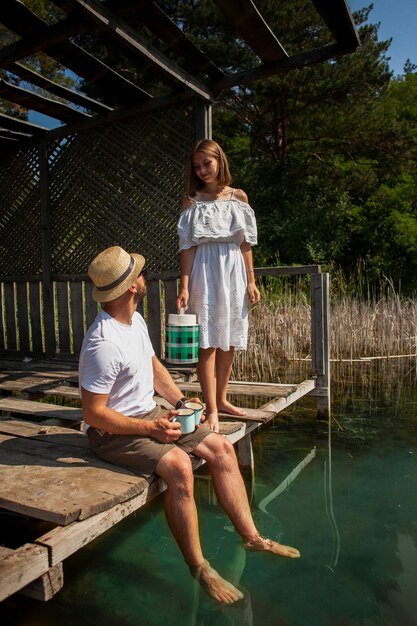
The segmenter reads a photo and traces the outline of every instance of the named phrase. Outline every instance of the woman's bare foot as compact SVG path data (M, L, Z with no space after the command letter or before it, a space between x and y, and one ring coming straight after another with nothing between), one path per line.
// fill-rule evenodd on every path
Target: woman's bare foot
M190 567L190 571L193 576L207 593L218 602L225 604L231 604L243 598L243 594L229 582L222 578L217 571L212 568L206 559L201 566L195 567Z
M205 425L213 431L217 433L219 432L219 423L218 412L216 411L212 411L214 412L206 413L206 418L204 422Z
M297 549L287 546L281 544L270 539L262 537L263 536L259 535L245 541L244 546L247 550L258 551L267 551L279 556L283 556L291 558L298 558L301 556L299 551Z
M218 403L218 411L240 417L246 416L247 412L240 408L233 405L229 402L227 400L221 403Z

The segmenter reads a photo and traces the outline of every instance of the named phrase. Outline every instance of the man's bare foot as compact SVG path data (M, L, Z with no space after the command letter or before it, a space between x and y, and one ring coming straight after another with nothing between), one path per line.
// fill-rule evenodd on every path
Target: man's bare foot
M225 604L231 604L243 598L243 594L229 582L222 578L217 571L212 568L206 559L201 566L195 567L190 567L190 571L193 576L210 596L218 602Z
M217 433L219 432L219 420L217 411L214 411L210 413L206 413L206 418L204 422L205 425L213 431Z
M225 402L219 403L218 406L218 411L229 414L239 417L240 416L242 417L247 415L247 412L240 408L233 405L230 402L226 401Z
M247 550L258 551L267 551L279 556L283 556L291 558L298 558L301 556L299 551L297 549L287 546L281 544L270 539L262 537L263 536L259 535L245 541L244 546Z

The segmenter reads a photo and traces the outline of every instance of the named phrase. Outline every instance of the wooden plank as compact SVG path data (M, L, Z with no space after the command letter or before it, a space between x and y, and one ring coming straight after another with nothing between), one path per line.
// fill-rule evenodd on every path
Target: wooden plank
M14 287L14 283L4 283L4 298L6 314L6 345L9 350L17 350L16 318L16 307Z
M76 520L81 520L108 509L135 496L146 488L148 484L144 478L135 475L128 471L106 463L97 458L89 449L83 449L65 445L56 445L53 432L48 435L49 441L8 435L0 435L0 469L2 477L2 490L0 496L0 506L12 511L61 525L65 525Z
M44 574L49 570L49 557L47 548L37 544L28 543L15 550L9 550L2 548L0 554L0 602Z
M62 447L70 446L81 449L82 453L90 450L88 438L79 431L66 427L48 426L27 421L8 418L0 420L0 433L6 435L17 436L25 438L31 438L37 441L43 441L49 443L53 440L54 445Z
M73 343L73 352L78 353L80 352L81 347L85 332L84 325L83 291L81 282L70 282L70 290L71 300L70 298L71 314L72 335Z
M56 284L58 319L59 350L60 353L71 353L70 334L69 305L68 283L58 282Z
M297 384L274 384L240 383L233 381L228 383L227 392L230 395L255 396L268 397L284 397L296 390ZM199 382L184 382L178 381L178 385L182 391L201 393L201 388Z
M238 419L244 422L260 422L265 423L271 420L276 415L276 411L261 408L259 409L254 409L246 407L241 407L246 411L247 415L245 416L239 416ZM219 412L219 419L236 419L236 417L225 413Z
M0 410L6 411L19 414L30 415L33 417L53 418L62 419L77 423L82 420L82 410L74 407L60 406L52 404L37 402L29 400L24 400L14 397L8 397L6 398L0 398Z
M316 382L314 379L309 379L304 381L298 385L296 390L288 396L275 399L267 403L261 407L262 410L266 410L278 413L302 397L307 394L315 388Z
M40 354L43 352L42 329L41 315L40 298L40 282L30 283L29 285L29 295L30 317L30 321L32 340L32 349L35 354Z
M148 317L147 322L149 334L156 356L160 359L162 350L161 337L161 295L160 280L150 280L147 284L147 295Z
M29 397L30 400L32 394L38 396L58 396L70 399L79 399L80 397L78 387L73 387L65 385L56 385L54 380L46 379L43 381L40 379L30 379L25 381L24 379L2 381L0 376L0 390L15 391L25 392Z
M17 319L19 338L19 349L25 351L31 351L29 332L29 314L28 307L27 284L26 282L18 282L16 285L17 307Z
M0 372L0 389L10 391L16 391L32 393L42 393L49 387L59 388L56 384L56 380L48 378L42 378L30 376L26 376L21 378L16 378L12 375L4 374Z
M74 363L68 363L66 366L64 362L38 360L34 359L26 363L22 363L22 361L10 360L4 358L0 360L0 376L8 376L12 378L25 377L29 376L38 377L44 379L49 379L57 381L61 380L70 381L78 384L78 370Z

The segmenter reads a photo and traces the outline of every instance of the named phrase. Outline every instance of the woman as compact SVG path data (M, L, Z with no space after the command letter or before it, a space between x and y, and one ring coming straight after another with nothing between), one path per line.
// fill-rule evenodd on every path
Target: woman
M199 355L197 370L206 405L206 424L217 433L219 428L218 415L219 411L239 417L246 415L244 411L228 402L226 395L235 349L246 349L248 330L248 300L251 305L259 303L260 295L255 282L251 247L257 243L257 233L255 216L244 190L230 188L231 179L227 158L221 147L214 141L205 139L198 142L186 163L185 182L186 193L178 225L181 271L181 283L176 309L187 308L196 315L200 330Z

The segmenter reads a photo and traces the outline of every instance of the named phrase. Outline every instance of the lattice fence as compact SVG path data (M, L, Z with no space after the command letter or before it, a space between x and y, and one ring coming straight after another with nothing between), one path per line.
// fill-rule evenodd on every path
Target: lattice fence
M176 225L183 189L183 160L195 138L195 115L192 107L178 109L169 109L105 126L100 126L89 132L75 133L48 145L50 212L52 235L52 272L56 274L85 274L89 263L96 254L107 246L118 244L130 251L140 251L146 257L151 271L174 270L178 268L178 246ZM36 146L0 162L0 276L38 274L42 271L39 168L38 150Z
M38 153L38 146L23 148L14 154L10 154L0 163L0 275L16 275L39 274L42 270L41 233L40 198L40 177Z

